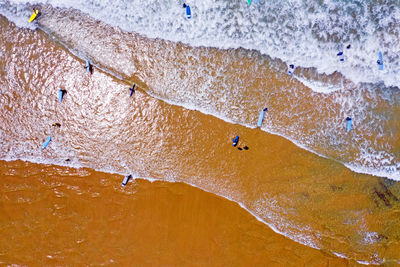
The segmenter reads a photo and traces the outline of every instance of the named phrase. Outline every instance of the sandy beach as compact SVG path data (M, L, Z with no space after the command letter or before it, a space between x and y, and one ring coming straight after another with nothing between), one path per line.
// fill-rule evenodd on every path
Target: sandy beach
M284 137L265 132L282 130L288 136L313 136L316 124L323 119L335 121L341 111L337 99L347 94L368 97L368 91L355 91L355 85L336 74L326 78L346 84L347 89L330 95L318 94L297 81L288 77L282 66L272 67L268 59L253 51L238 49L195 48L182 44L147 38L111 27L79 12L43 6L38 30L20 29L0 15L1 34L0 77L1 196L0 217L3 238L0 244L0 261L4 264L32 265L133 264L141 265L230 266L353 266L363 263L399 264L400 255L400 222L398 218L400 203L400 183L389 179L355 172L345 166L342 161L354 159L359 152L357 145L351 146L344 157L340 154L347 145L345 138L357 140L357 133L363 134L362 126L338 142L331 130L324 130L307 141L315 154ZM255 128L260 105L268 105L269 109L262 129ZM86 57L94 64L93 74L88 75L83 67ZM388 107L382 96L380 108L385 112L396 111L397 106ZM121 187L122 178L126 173L138 178ZM47 136L53 136L50 145L43 151L40 147ZM68 91L61 103L57 101L58 88ZM378 145L385 138L366 134ZM137 86L134 95L129 98L129 88L134 82ZM232 147L232 137L240 136L238 147ZM172 77L186 77L180 85ZM398 123L394 118L387 124L395 128ZM297 70L310 76L311 70ZM214 113L204 111L212 105ZM390 151L397 153L398 143ZM301 114L306 114L308 119L299 119ZM62 127L51 127L56 121ZM205 83L211 90L201 88ZM324 158L317 153L327 152ZM390 142L396 143L394 134ZM253 102L248 99L265 99ZM344 126L339 133L344 136Z

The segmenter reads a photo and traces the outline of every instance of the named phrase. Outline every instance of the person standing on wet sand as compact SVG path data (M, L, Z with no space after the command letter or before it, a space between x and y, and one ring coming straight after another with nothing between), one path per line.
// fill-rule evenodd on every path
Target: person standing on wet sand
M130 92L131 90L130 97L135 93L135 88L136 84L132 84L134 85L130 88L129 87Z

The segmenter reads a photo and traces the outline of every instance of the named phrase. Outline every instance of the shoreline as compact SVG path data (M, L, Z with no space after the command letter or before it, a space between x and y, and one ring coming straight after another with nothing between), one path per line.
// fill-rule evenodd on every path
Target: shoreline
M275 242L279 242L285 249L286 253L292 249L296 251L300 249L307 256L312 255L313 261L321 263L321 260L327 260L335 262L336 266L348 266L348 264L355 266L357 265L355 261L326 251L310 247L299 243L288 238L283 235L276 232L260 219L255 216L239 203L234 201L207 191L195 186L182 182L175 182L156 180L149 180L145 178L133 178L124 188L118 183L113 186L113 182L121 182L123 176L117 178L118 174L111 174L85 167L79 168L35 163L19 160L9 162L0 159L0 168L4 170L11 169L14 177L18 177L23 170L28 169L42 170L40 175L45 175L50 169L49 176L55 178L58 176L68 184L69 177L72 177L71 183L75 184L77 180L73 177L82 175L86 179L90 179L98 180L94 176L108 177L107 188L113 192L133 192L132 199L133 202L136 194L142 191L135 188L140 184L145 184L150 183L145 187L151 187L180 188L189 188L184 191L195 192L201 192L196 194L206 195L208 198L219 199L218 201L225 204L222 206L231 206L235 209L240 209L239 214L248 214L252 219L246 223L252 225L254 220L262 224L265 229L261 232L267 232L269 239L273 238ZM297 254L297 261L301 261L304 254L302 256ZM3 179L8 176L7 171L1 175ZM29 175L24 174L23 177L31 179ZM59 182L54 181L57 187L60 187ZM9 194L4 189L3 187L3 194ZM36 180L39 176L36 175L32 179ZM275 253L267 257L275 257ZM203 213L203 210L196 210L200 213ZM264 234L262 238L267 238ZM251 246L251 241L247 246ZM177 216L171 214L168 216ZM93 181L88 183L93 184ZM183 195L183 192L178 193Z
M164 72L164 68L177 68L177 73L185 70L178 67L189 63L183 60L191 54L196 58L204 57L204 53L211 53L216 61L223 61L224 56L240 55L251 68L262 68L247 58L252 55L264 62L269 62L265 67L267 73L274 81L267 83L266 88L279 84L282 88L289 87L301 87L300 94L308 94L309 101L317 96L320 105L327 105L328 109L337 108L336 97L342 97L341 93L337 92L337 96L330 94L319 94L308 88L299 80L286 77L282 62L270 62L271 57L261 55L257 50L235 49L220 50L216 48L202 47L191 47L185 44L158 39L153 39L133 33L126 32L93 19L87 14L82 14L75 10L69 13L63 9L44 6L53 17L38 23L49 37L55 37L61 41L63 49L76 55L85 54L89 57L101 61L96 63L102 70L127 83L136 83L149 95L166 103L192 110L197 110L204 114L213 116L226 122L240 125L251 128L255 127L259 109L258 104L253 104L244 110L248 113L254 113L254 120L250 121L246 113L244 118L235 114L226 113L227 106L237 104L234 99L227 102L226 109L203 104L207 99L194 99L192 91L182 97L171 89L175 86L182 86L187 92L192 87L197 87L196 80L190 80L188 85L184 79L182 85L167 79L159 82L151 77L157 74L165 76L169 74ZM335 161L355 172L400 181L400 170L391 170L396 165L385 165L374 168L370 167L374 160L388 160L384 158L379 158L382 148L371 146L371 151L369 157L363 156L365 151L357 151L362 147L373 144L374 140L370 140L362 131L357 133L356 137L360 140L366 139L366 143L353 144L344 133L337 136L338 142L342 142L348 149L331 150L330 146L324 147L326 140L313 144L313 140L324 139L319 135L312 139L306 137L318 128L306 129L305 125L310 125L304 118L298 122L289 121L294 127L286 127L285 123L278 122L281 113L285 115L284 121L291 120L285 109L276 106L271 108L269 121L261 128L267 133L281 136L299 147L315 154ZM99 27L100 40L93 40L89 42L102 47L106 55L114 53L116 58L112 63L102 57L100 51L94 51L79 40L75 40L60 29L50 26L58 22L71 27L68 17L79 16L87 25ZM288 100L292 106L297 106L296 100L280 94L279 90L270 94L260 91L250 95L257 103L273 101ZM166 53L184 54L184 56L169 64L158 63L151 57L158 55L155 46ZM326 116L312 116L309 120L326 122L320 126L327 127L331 123L337 123L337 115L329 118L331 112L325 110ZM337 83L342 84L344 90L343 94L351 94L352 90L358 87L350 82L346 81L334 74L332 78ZM122 45L116 45L102 32L108 32L118 36L118 40ZM308 114L312 113L314 109L300 108L293 113ZM336 130L330 129L325 135L341 132L343 125L338 125ZM349 111L342 107L337 109L336 113L351 112L359 113L356 106L353 111ZM298 139L292 134L293 130L304 131L302 138ZM309 69L301 69L301 76L313 75L308 73ZM194 62L203 67L208 65L197 58ZM258 100L258 94L267 94L264 100ZM169 89L162 89L164 82L171 82L164 87L173 87ZM169 55L163 60L172 61L173 56ZM212 95L216 93L215 89L206 93ZM362 94L369 94L361 89L357 89ZM346 157L348 153L355 153L355 156ZM390 153L395 153L398 147L394 147ZM227 98L234 97L234 93L230 93ZM209 83L213 83L215 78L210 78ZM272 99L272 94L277 94L276 99ZM361 116L358 123L364 124ZM250 89L242 92L246 95ZM82 51L74 51L75 47ZM151 71L153 64L156 69ZM241 98L241 102L247 100ZM369 110L376 107L368 107ZM222 74L217 72L217 76ZM221 101L217 97L216 101ZM311 126L316 127L311 122ZM238 71L237 67L233 70ZM365 159L366 163L362 164Z
M340 200L344 198L361 201L362 205L349 208L350 212L354 210L374 208L368 204L373 196L373 192L369 192L381 179L352 173L343 166L328 159L321 159L309 152L303 150L286 139L239 125L230 125L219 119L202 113L186 110L180 106L170 106L164 101L151 99L148 92L140 92L136 95L134 104L120 99L121 94L117 91L126 87L113 77L98 70L95 76L105 83L105 87L115 87L115 89L102 88L89 79L83 79L82 86L78 83L71 87L71 94L76 96L87 91L95 95L85 95L91 100L83 103L93 103L98 93L107 92L117 104L134 105L132 109L122 110L121 114L133 112L141 113L127 122L123 120L127 125L132 125L128 132L136 138L142 137L147 144L159 140L160 158L151 154L157 146L149 145L143 153L128 154L125 159L127 163L120 160L112 163L112 150L124 149L112 146L104 151L111 159L108 168L135 169L129 163L141 158L148 165L152 158L146 159L146 155L152 155L157 162L164 163L166 157L170 162L165 165L154 165L148 174L155 174L156 179L174 180L191 184L217 195L223 195L225 199L232 199L236 203L241 203L250 210L259 212L259 216L269 217L263 214L263 210L259 211L259 200L263 208L271 208L261 202L276 198L285 211L298 208L298 212L305 212L305 217L295 217L294 223L301 219L310 219L325 212L323 200L334 206L335 201L326 200L324 195ZM161 128L156 131L153 138L146 135L147 131L139 122L159 117L173 126L167 129ZM246 137L243 141L251 147L250 153L233 151L228 143L228 136L235 132L240 132ZM89 146L81 144L82 138L89 135L90 131L85 135L68 136L68 139L75 138L75 147L97 154L97 151L89 151ZM199 147L193 145L190 139L182 141L179 137L193 134L193 139L207 145ZM87 154L83 154L85 165L102 166ZM117 127L120 122L120 116L114 117L109 113L110 117L103 116L95 117L89 121L105 118L113 122L116 117ZM53 149L42 152L49 158L57 159L57 153ZM133 150L140 140L129 140L127 150ZM316 221L314 226L317 234L319 228L336 226L320 225ZM107 145L109 140L96 140L97 146ZM303 206L318 210L315 214L309 214ZM197 159L202 159L199 169L192 169L192 164L198 164ZM117 131L126 132L126 127L110 128ZM354 184L366 186L368 189L353 188ZM75 68L78 64L75 57L70 64ZM83 74L71 75L78 80ZM151 125L157 125L158 120L147 123ZM215 170L224 170L222 177ZM61 47L65 54L71 55L69 51ZM164 174L170 169L174 170L170 175ZM43 95L51 95L50 91L45 91ZM338 212L335 208L331 207L333 214ZM235 162L234 169L228 162ZM185 163L188 157L194 161ZM59 131L60 141L64 135ZM160 140L160 136L167 136L168 138ZM46 44L52 49L55 44ZM117 139L119 144L126 139ZM65 146L60 143L54 148ZM69 61L61 59L61 64ZM165 173L158 170L166 168ZM184 144L183 150L179 150L181 145ZM68 70L63 70L67 77ZM281 212L275 211L277 217ZM80 110L75 107L71 111ZM207 131L209 136L202 134ZM136 128L140 128L138 133Z

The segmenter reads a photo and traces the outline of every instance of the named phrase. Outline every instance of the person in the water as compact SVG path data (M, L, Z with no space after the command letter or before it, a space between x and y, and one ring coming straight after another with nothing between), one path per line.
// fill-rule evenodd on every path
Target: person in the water
M343 52L344 51L340 51L337 53L337 57L338 55L340 57L340 61L344 61Z
M53 123L52 126L59 127L61 127L61 124L57 123Z
M294 65L292 64L290 64L289 67L288 73L289 75L293 74L294 69Z

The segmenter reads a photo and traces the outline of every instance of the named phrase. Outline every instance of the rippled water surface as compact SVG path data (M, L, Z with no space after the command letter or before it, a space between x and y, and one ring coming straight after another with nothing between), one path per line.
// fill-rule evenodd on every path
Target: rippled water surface
M44 5L40 7L42 14L36 22L37 30L17 27L1 16L0 87L1 92L0 157L4 160L27 160L33 162L91 168L109 173L130 174L137 177L190 184L238 203L250 214L278 233L309 247L320 249L330 257L335 254L351 259L350 263L399 263L399 222L398 217L400 193L399 176L399 89L388 82L356 81L344 73L322 74L320 69L309 66L297 67L293 75L288 75L285 59L263 54L256 50L195 47L159 39L150 39L136 32L153 37L138 30L113 27L76 10ZM29 14L29 6L7 2L1 6L8 17ZM120 179L107 175L102 179L112 188L120 190ZM261 130L255 128L259 112L268 107ZM92 75L86 72L83 64L87 58L94 64ZM346 131L346 116L354 118L351 132ZM239 149L232 147L231 138L240 135ZM48 136L53 137L48 147L42 151L41 145ZM63 101L58 101L58 88L66 90ZM131 83L137 83L135 95L129 97ZM260 1L260 6L243 6L255 12L264 3ZM38 196L45 195L46 189L39 189ZM59 123L62 127L52 127L52 123ZM40 222L41 227L46 228L46 222ZM379 178L368 173L390 178ZM195 212L196 208L192 206L188 210ZM45 177L49 169L43 168Z

